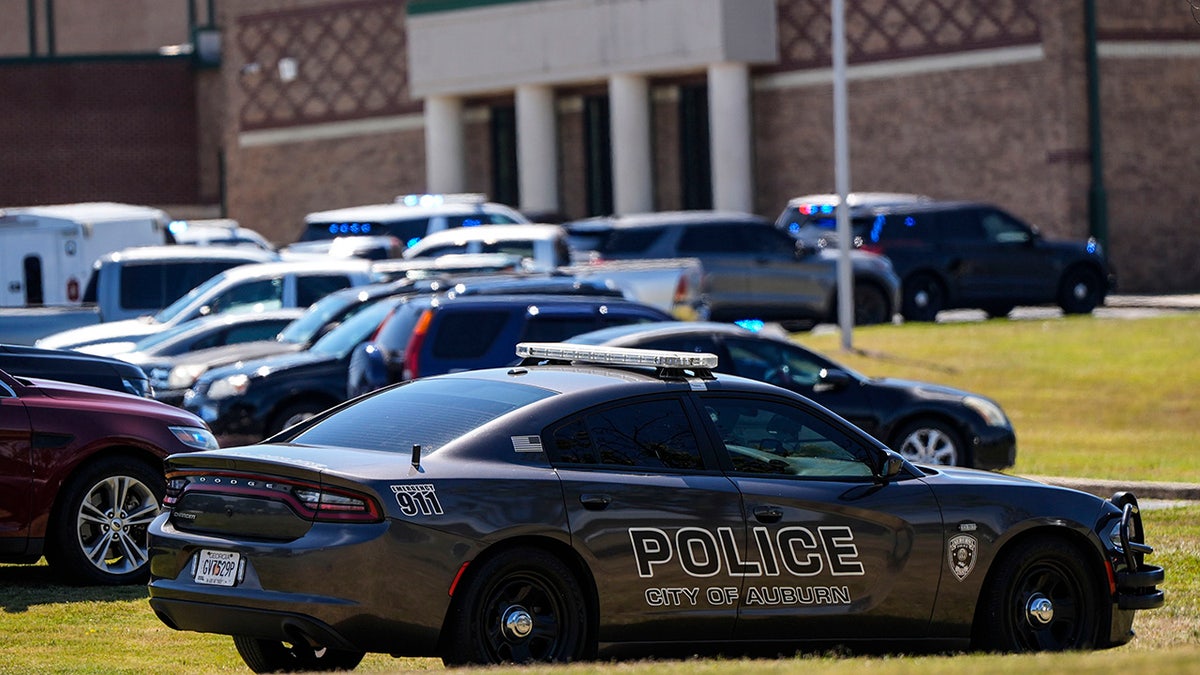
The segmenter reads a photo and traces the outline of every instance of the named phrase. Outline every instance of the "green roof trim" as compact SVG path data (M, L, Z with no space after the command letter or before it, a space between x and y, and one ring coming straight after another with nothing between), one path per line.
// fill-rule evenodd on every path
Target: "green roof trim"
M540 0L409 0L406 12L410 15L419 15L479 8L489 6L534 2Z

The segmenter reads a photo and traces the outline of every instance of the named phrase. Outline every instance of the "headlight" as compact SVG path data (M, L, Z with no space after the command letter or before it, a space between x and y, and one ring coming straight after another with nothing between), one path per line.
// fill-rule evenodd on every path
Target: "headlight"
M992 402L982 398L974 396L967 396L962 399L963 404L974 411L982 417L989 426L999 427L1010 426L1009 421L1000 407Z
M197 427L177 427L173 426L168 429L178 440L187 446L203 450L217 449L219 447L217 441L212 433L206 429Z
M207 365L201 364L193 364L191 365L182 365L172 368L167 378L167 387L170 389L185 389L189 388L194 384L195 380L207 370Z
M210 400L219 400L230 397L244 394L249 385L250 379L248 375L244 374L237 374L214 380L208 390L207 395Z

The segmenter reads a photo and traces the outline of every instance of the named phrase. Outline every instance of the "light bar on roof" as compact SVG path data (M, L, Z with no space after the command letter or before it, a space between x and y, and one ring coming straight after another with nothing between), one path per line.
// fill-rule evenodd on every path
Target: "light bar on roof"
M481 193L447 193L443 194L416 194L400 195L394 198L395 203L411 206L438 206L444 204L482 204L486 202L487 196Z
M585 345L580 345L561 343L519 343L516 347L517 356L523 358L535 358L556 359L613 365L632 365L677 368L690 368L715 369L718 363L718 357L713 354Z

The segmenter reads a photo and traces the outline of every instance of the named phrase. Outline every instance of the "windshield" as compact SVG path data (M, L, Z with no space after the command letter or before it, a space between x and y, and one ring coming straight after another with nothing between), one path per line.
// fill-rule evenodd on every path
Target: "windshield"
M226 278L225 274L217 274L194 288L176 301L154 315L153 320L160 323L166 323L183 313L193 301L203 295L207 295L210 290L223 282Z
M335 293L319 300L308 309L302 316L287 325L279 334L278 341L301 345L310 343L325 325L338 318L350 306L361 302L362 292L351 294Z
M412 381L361 400L324 420L292 439L292 443L345 447L391 452L410 453L413 445L421 445L423 456L501 416L552 395L551 391L518 383L456 378L431 378Z
M388 298L383 301L375 301L319 339L309 350L315 353L342 358L349 354L357 345L367 340L376 330L390 311L400 301L396 298Z
M195 322L184 322L177 325L169 327L164 330L150 335L136 342L130 351L137 352L146 352L170 341L182 334L199 328Z

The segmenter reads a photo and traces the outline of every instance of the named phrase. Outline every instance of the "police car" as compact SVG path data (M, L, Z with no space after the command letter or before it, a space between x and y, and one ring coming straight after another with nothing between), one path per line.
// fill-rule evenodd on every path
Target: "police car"
M167 460L168 510L152 524L150 605L171 628L230 635L247 665L255 671L353 668L366 652L439 657L447 664L558 662L637 654L778 653L835 645L874 650L965 649L1024 651L1105 648L1129 642L1136 611L1161 606L1163 569L1147 562L1137 498L1122 492L1108 500L1011 476L965 469L914 465L810 399L771 385L714 372L716 356L704 354L547 343L521 343L519 365L416 379L350 401L256 445L172 456Z

